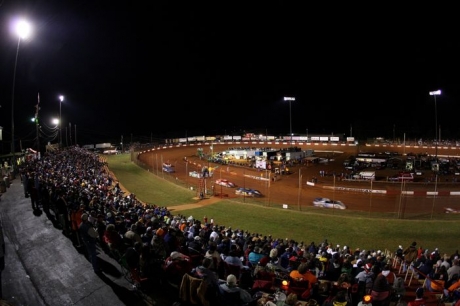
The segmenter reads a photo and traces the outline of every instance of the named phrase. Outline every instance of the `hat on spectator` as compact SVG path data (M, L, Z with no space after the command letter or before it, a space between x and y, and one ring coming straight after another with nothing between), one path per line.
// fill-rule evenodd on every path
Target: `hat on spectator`
M87 221L88 219L88 214L85 213L81 215L81 220L83 221Z
M179 259L183 259L185 258L184 254L181 253L176 251L174 251L170 254L170 258L173 260Z
M264 256L261 260L260 258L259 265L262 266L267 266L265 265L269 262L269 258L266 256Z
M367 263L364 267L366 271L370 271L372 267L372 264L371 263Z
M199 236L195 236L194 239L195 240L199 241L200 239L201 241L201 237Z

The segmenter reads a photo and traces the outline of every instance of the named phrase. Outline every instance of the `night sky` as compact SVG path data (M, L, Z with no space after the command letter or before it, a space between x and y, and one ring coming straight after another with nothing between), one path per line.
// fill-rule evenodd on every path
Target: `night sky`
M459 139L460 79L458 24L452 7L332 7L314 7L277 2L261 5L231 2L207 5L129 1L46 1L0 0L0 85L0 124L3 128L2 153L9 152L11 141L11 113L14 66L18 39L11 29L13 18L22 16L28 19L33 29L31 37L20 42L16 71L14 99L15 138L26 147L35 146L36 126L30 119L34 116L38 93L40 97L39 121L41 128L40 143L60 141L52 131L51 118L59 118L59 94L65 97L61 105L63 143L74 143L76 138L80 145L105 142L118 143L123 139L124 143L200 135L259 133L274 135L287 135L290 131L290 113L293 133L353 136L362 139L377 137L403 139L435 138L436 116L442 139ZM291 111L282 96L293 96L297 100L291 103ZM435 103L429 91L442 90Z

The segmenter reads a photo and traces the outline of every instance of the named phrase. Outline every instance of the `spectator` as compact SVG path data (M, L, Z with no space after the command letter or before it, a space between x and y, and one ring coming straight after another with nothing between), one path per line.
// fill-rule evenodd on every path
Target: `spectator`
M208 258L212 260L212 263L209 268L210 269L216 272L218 272L219 267L221 266L222 260L222 259L218 251L217 250L217 246L215 242L210 242L209 245L209 247L205 254L205 258Z
M0 299L1 301L3 296L2 285L2 271L4 270L5 266L5 243L4 238L2 225L0 223Z
M187 273L191 273L194 267L191 263L190 257L176 251L172 251L170 255L165 261L163 268L165 273L165 277L167 282L174 287L179 288L183 277Z
M140 258L142 247L143 246L142 242L136 242L135 241L134 246L130 247L127 248L124 255L127 264L130 269L138 269L139 272L140 270Z
M390 270L390 265L388 264L386 264L383 268L379 275L382 275L386 277L387 281L390 286L394 286L393 285L396 279L396 274Z
M403 272L405 273L409 265L410 266L417 258L418 252L416 246L417 243L415 241L403 251L404 265Z
M70 224L68 206L67 202L64 195L64 191L59 189L57 192L57 199L56 204L55 204L58 215L58 219L62 228L64 234L67 236L70 234Z
M221 305L239 305L252 302L252 297L249 292L237 286L237 279L234 274L230 274L227 278L225 283L219 285L221 300Z
M304 298L308 296L310 296L312 287L318 282L317 278L314 274L310 272L308 265L308 263L304 262L298 266L297 270L292 270L289 275L292 279L300 279L304 281L309 281L308 288L307 287L308 292L304 293L302 293L302 298Z
M332 299L328 300L325 301L323 305L324 306L350 306L353 304L348 300L346 291L342 290L339 290Z
M421 287L420 287L416 289L415 295L415 300L410 301L408 304L408 306L425 306L426 300L425 302L424 295L424 289Z
M228 252L228 256L226 256L224 261L228 264L238 266L241 268L249 268L246 266L244 266L242 260L237 256L236 255L236 246L234 245L232 245L229 254Z
M88 216L86 213L81 216L82 221L79 227L79 230L82 240L86 247L88 257L92 265L94 273L101 273L98 262L96 246L97 242L98 234L94 228L88 220Z
M371 270L372 268L372 264L368 263L364 265L364 269L356 275L355 280L357 284L358 282L358 300L362 300L363 296L369 293L372 287L374 279L374 274Z
M454 275L457 274L458 277L460 274L460 268L459 259L457 258L452 261L452 265L451 267L447 269L448 276L448 280L451 280Z
M124 255L125 250L124 246L123 241L120 235L116 230L114 224L108 224L104 233L103 239L104 241L107 245L109 249L116 257L118 259L120 258L123 253Z
M251 253L249 253L248 259L250 264L254 267L255 267L264 256L264 254L262 254L262 249L259 247L257 245Z
M130 227L130 228L124 235L125 239L130 242L129 243L129 244L134 245L135 242L138 242L142 243L142 241L141 237L137 232L137 226L134 224L133 223Z
M372 287L371 294L373 302L375 301L377 304L382 305L388 305L390 301L391 293L391 287L388 282L386 277L382 274L381 274L376 277Z

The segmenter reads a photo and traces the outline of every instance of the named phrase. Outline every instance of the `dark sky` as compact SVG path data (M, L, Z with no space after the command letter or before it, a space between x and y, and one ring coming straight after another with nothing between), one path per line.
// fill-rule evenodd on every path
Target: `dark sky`
M34 116L38 92L40 96L39 119L43 133L40 142L54 141L45 125L52 126L50 118L59 117L59 94L66 96L61 108L64 139L68 140L70 128L73 142L76 128L78 144L113 142L148 141L156 138L253 132L274 135L289 135L290 123L289 103L283 101L283 96L295 96L296 101L291 103L292 132L296 134L331 134L369 138L373 137L398 138L435 138L436 118L443 139L460 138L459 124L460 94L458 21L453 7L359 7L313 7L276 2L253 5L232 2L207 5L172 3L160 4L156 1L50 1L0 0L0 58L1 62L0 123L3 128L3 146L9 148L11 141L11 112L14 65L18 40L9 27L13 18L24 15L32 25L34 31L29 39L21 40L18 57L14 98L15 112L15 138L23 141L23 146L33 146L36 135L35 124L29 120ZM428 93L436 88L443 91L436 101Z

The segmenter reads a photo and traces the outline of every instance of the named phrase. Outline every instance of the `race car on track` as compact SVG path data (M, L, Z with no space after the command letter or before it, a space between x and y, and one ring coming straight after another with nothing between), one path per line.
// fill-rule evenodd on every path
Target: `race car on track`
M226 179L218 179L214 182L218 185L225 186L223 187L233 188L237 186L232 182Z
M248 196L253 197L261 197L262 195L263 194L259 191L254 189L249 188L245 188L241 187L235 190L235 194L238 195Z
M197 178L202 178L202 173L195 171L191 171L190 173L189 171L189 176Z
M171 166L167 166L163 165L163 172L172 173L176 172L175 171L173 167Z
M346 209L346 205L342 202L337 200L332 200L328 198L324 198L318 197L313 200L313 205L317 207L327 208L342 209Z

